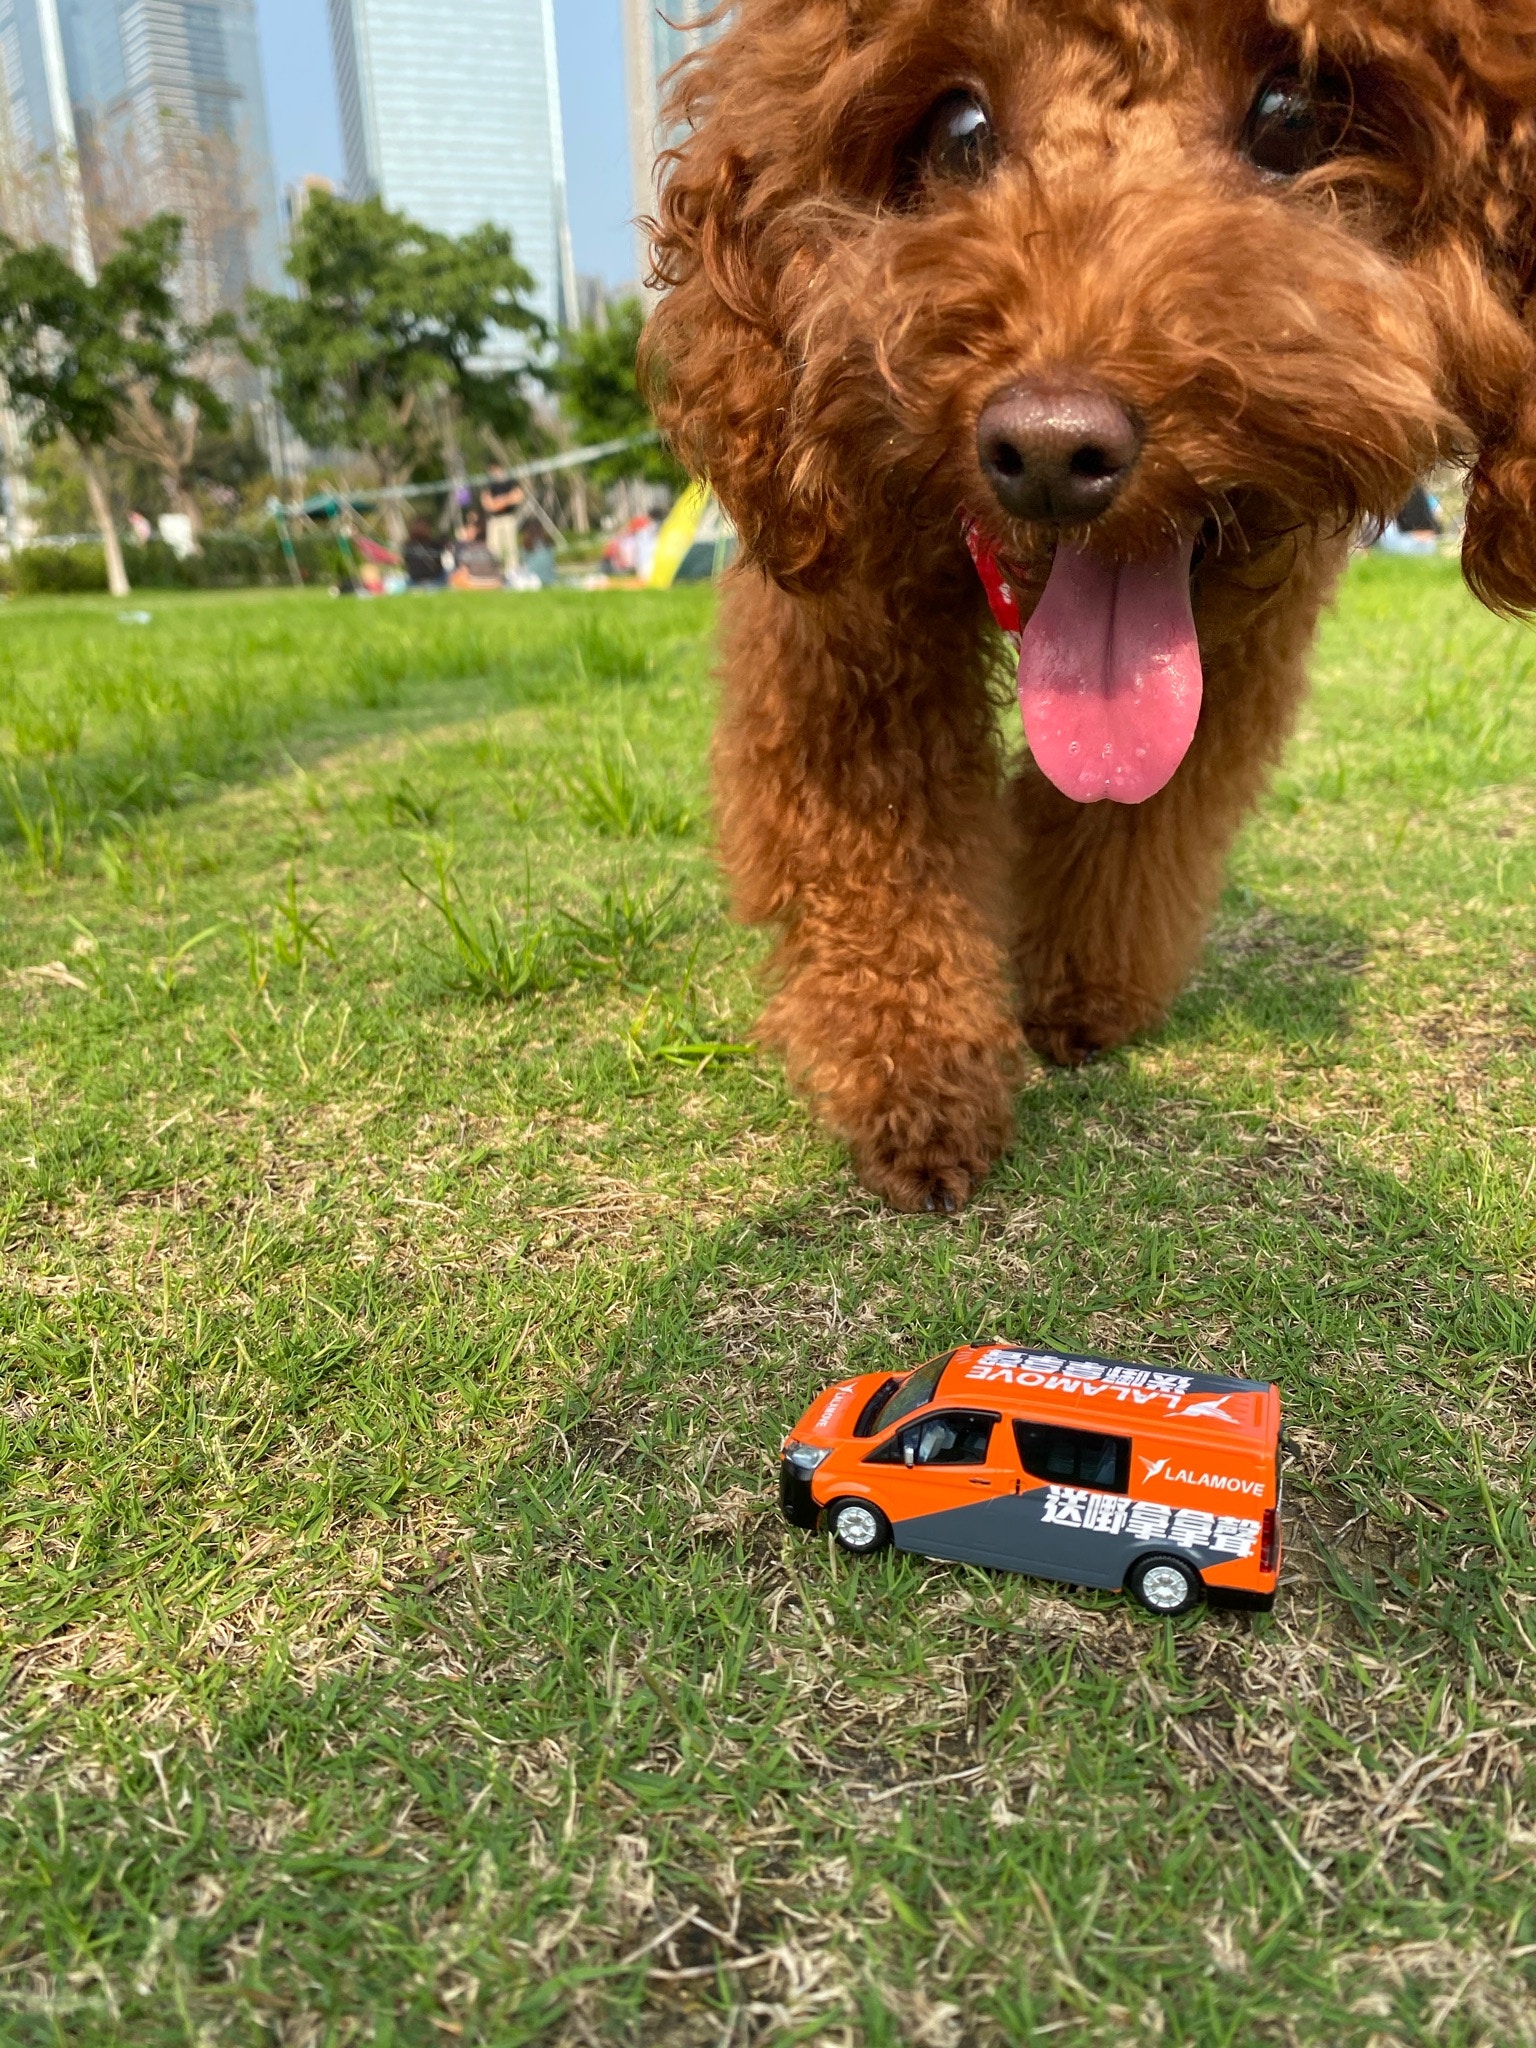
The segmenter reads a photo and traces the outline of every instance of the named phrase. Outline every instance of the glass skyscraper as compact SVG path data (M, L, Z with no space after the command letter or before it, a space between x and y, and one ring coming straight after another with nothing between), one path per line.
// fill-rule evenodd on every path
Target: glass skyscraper
M252 0L0 0L0 179L7 227L25 239L67 240L65 186L77 175L94 222L105 229L173 209L186 220L184 291L197 315L239 304L250 283L274 288L281 282L281 240ZM49 81L49 34L63 60L64 78Z
M565 164L551 0L459 0L450 8L435 0L329 0L349 192L355 200L374 195L433 229L458 236L489 220L511 232L516 257L535 278L532 304L551 324L574 324L578 312L566 208Z
M57 152L42 29L32 0L0 0L0 195L0 225L21 242L49 239L67 247L69 234L62 194L48 167ZM73 150L73 135L68 135L64 147Z

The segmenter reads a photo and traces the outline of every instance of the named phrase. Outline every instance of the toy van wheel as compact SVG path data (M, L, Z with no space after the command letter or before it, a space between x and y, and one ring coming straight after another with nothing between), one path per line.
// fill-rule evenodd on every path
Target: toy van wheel
M889 1545L892 1532L888 1520L878 1507L861 1499L844 1499L833 1503L828 1512L828 1527L841 1548L856 1556L873 1555Z
M1204 1593L1203 1581L1193 1567L1177 1557L1156 1555L1138 1560L1128 1575L1127 1586L1133 1598L1148 1611L1156 1615L1171 1618L1187 1613L1199 1603Z

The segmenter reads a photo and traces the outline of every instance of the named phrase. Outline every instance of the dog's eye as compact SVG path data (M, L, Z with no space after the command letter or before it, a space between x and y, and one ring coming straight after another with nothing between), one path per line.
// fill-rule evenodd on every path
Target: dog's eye
M990 173L998 154L995 132L987 109L973 92L957 89L945 94L930 111L921 133L917 154L920 167L937 177L955 182L978 183Z
M1258 168L1282 178L1298 178L1337 154L1342 147L1352 111L1346 83L1324 79L1311 84L1294 74L1283 74L1268 81L1256 97L1243 136L1243 151Z

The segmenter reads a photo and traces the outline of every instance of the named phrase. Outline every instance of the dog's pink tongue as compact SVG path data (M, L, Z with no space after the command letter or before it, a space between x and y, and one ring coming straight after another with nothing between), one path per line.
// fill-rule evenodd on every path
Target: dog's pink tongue
M1036 763L1056 787L1073 800L1140 804L1163 788L1179 767L1194 737L1202 703L1203 677L1190 593L1191 540L1152 562L1115 564L1061 545L1045 591L1023 634L1018 681L1025 732Z

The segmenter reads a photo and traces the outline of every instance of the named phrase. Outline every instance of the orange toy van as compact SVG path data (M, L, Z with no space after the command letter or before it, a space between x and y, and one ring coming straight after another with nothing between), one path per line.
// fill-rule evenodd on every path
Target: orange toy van
M1280 1398L1274 1384L996 1344L949 1351L901 1377L871 1374L832 1385L808 1409L783 1447L779 1503L791 1525L812 1530L821 1516L843 1549L862 1556L886 1547L1099 1588L1123 1588L1160 1616L1183 1614L1208 1593L1224 1605L1272 1607L1281 1561Z

